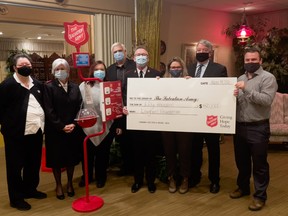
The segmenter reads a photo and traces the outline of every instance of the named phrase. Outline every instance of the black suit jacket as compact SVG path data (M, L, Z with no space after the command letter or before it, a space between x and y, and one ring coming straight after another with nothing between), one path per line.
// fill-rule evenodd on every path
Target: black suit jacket
M117 65L118 64L114 63L108 67L107 70L107 71L105 79L107 81L115 81L119 79L119 77L117 77ZM126 59L126 60L123 66L122 66L126 74L127 71L134 70L136 68L136 64L135 64L134 60ZM123 77L124 79L124 75L123 73ZM122 82L124 81L122 80L121 80Z
M34 86L29 90L23 87L15 80L13 75L5 80L0 84L0 117L1 131L4 136L22 137L24 135L26 120L27 111L30 93L33 95L41 106L43 109L43 84L39 81L32 78Z
M220 64L209 61L209 62L205 71L203 77L227 77L227 71L226 67ZM188 68L188 72L189 76L194 77L195 77L195 73L197 64L196 63L191 65Z
M131 70L126 72L124 76L124 83L123 98L124 104L126 107L127 103L127 84L128 78L139 78L137 70L135 69L136 70ZM159 71L152 68L148 67L145 75L144 78L154 78L158 76L159 76L160 78L161 74Z

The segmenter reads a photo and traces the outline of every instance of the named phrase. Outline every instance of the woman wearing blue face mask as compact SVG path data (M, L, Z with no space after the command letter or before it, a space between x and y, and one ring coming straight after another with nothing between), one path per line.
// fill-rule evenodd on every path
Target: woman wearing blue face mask
M120 135L122 129L116 128L111 128L112 121L106 121L106 127L105 132L99 136L95 136L90 138L87 143L88 163L88 183L93 182L95 177L97 187L100 188L104 187L106 182L107 176L106 170L107 170L109 163L110 147L113 140L116 135ZM83 98L83 104L84 108L93 108L98 115L96 124L94 126L87 128L83 128L86 135L94 134L102 130L102 117L100 109L100 86L98 81L90 81L88 82L82 82L79 87ZM98 78L103 81L105 80L106 70L105 64L101 61L97 61L93 64L92 64L89 70L89 77L93 77ZM83 175L79 184L80 187L85 187L84 168L82 165ZM95 171L95 176L93 175L93 171Z
M192 138L192 133L180 132L162 132L162 140L165 154L167 162L167 170L169 183L169 187L168 189L171 194L177 191L177 184L176 182L179 176L181 179L181 184L179 188L179 193L183 194L187 192L189 188L188 185L188 180L191 174L191 163L190 159L191 155L190 154L191 150ZM164 75L164 77L169 78L183 78L188 76L187 70L184 62L180 57L175 57L167 64L168 70Z
M70 197L74 196L73 180L74 166L80 163L83 140L85 136L81 128L74 121L82 103L82 97L78 85L68 81L70 68L68 63L65 59L57 58L52 64L52 74L54 75L55 79L45 85L44 92L44 108L46 116L45 129L46 160L46 166L52 168L56 184L56 197L62 201L65 197L61 180L61 168L66 168L67 174L67 193Z

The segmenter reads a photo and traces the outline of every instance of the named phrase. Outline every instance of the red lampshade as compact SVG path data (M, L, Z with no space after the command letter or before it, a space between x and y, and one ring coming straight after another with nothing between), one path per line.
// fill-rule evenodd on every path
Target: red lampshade
M240 29L236 32L236 37L240 39L245 39L253 35L253 30L247 26L245 25L241 25Z

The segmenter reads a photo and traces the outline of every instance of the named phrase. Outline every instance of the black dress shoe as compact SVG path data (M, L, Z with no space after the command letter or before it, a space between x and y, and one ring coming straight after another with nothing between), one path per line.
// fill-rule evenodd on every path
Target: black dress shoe
M134 193L136 193L138 190L139 192L139 190L142 186L142 184L136 183L134 183L131 188L131 192Z
M39 191L33 191L35 192L28 193L23 197L26 199L33 198L38 199L42 199L47 198L47 194Z
M210 185L210 192L213 193L218 193L220 189L220 185L216 183L217 184L213 183Z
M75 191L74 190L70 192L67 192L67 194L70 198L71 197L75 196Z
M56 198L60 200L64 200L65 199L65 195L63 194L59 195L56 195Z
M20 201L13 203L11 201L10 206L17 209L21 211L26 211L31 209L31 205L25 201L23 200L21 201Z
M148 184L148 190L150 193L154 193L156 191L156 187L154 183L150 183L152 184Z
M97 188L103 188L105 185L106 181L98 181L96 184Z
M69 197L73 197L75 194L74 188L72 187L67 187L67 194Z

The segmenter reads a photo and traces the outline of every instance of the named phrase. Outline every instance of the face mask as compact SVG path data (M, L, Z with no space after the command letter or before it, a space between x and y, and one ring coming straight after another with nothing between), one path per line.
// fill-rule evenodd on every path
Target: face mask
M120 62L124 60L124 53L121 51L117 51L119 52L114 53L114 59L118 62Z
M202 62L206 61L209 57L209 53L196 53L196 57L197 61Z
M100 78L98 79L104 80L105 76L105 72L101 70L98 70L94 71L94 72L93 76L94 74L94 78Z
M148 60L147 56L139 55L141 56L136 56L136 64L142 67L145 67L147 64Z
M68 74L66 70L58 70L56 71L55 72L55 76L54 74L55 78L56 78L62 81L66 80L68 76Z
M32 68L26 66L22 66L24 67L17 68L18 73L21 75L26 77L30 75L32 71Z
M173 77L180 77L181 73L182 75L183 70L179 69L181 70L170 69L169 72L172 76Z
M260 68L260 64L258 63L245 63L244 66L245 70L250 73L254 73L256 71Z

